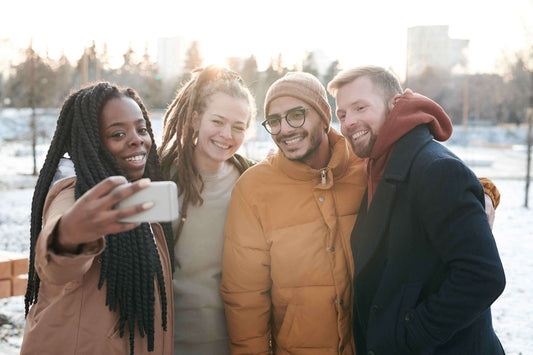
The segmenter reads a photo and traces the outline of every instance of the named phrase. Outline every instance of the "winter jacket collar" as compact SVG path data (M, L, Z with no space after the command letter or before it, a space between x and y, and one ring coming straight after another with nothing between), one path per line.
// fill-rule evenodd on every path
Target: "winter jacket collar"
M244 173L247 169L256 164L256 162L250 159L244 157L238 154L234 154L228 161L235 165L237 168L240 174Z
M427 125L421 124L404 135L405 139L402 139L397 142L394 150L383 174L383 179L401 182L406 181L412 163L416 155L419 153L420 149L433 139L433 137L428 128Z

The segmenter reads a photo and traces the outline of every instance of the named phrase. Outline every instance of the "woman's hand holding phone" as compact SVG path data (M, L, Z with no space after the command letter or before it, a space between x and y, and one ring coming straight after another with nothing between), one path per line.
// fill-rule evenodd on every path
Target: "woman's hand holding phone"
M131 206L116 209L112 208L121 201L141 190L150 186L150 179L140 179L120 189L114 190L119 186L128 182L124 176L113 176L105 179L96 185L79 198L61 218L56 232L55 247L62 252L75 252L80 244L96 241L106 235L127 231L139 226L138 222L129 223L119 222L124 219L150 209L154 206L154 202L145 202Z

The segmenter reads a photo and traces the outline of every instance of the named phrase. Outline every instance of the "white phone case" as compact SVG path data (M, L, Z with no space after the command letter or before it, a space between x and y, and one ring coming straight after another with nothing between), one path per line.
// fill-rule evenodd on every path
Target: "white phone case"
M171 181L157 181L151 182L148 187L137 192L116 204L114 208L128 207L146 202L153 202L154 206L148 210L126 218L122 219L121 222L169 222L178 218L179 213L177 187L175 183ZM125 188L129 184L122 184L115 189Z

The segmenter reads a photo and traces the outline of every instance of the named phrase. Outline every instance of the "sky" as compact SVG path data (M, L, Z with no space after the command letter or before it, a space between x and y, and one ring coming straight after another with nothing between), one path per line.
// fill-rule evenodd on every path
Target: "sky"
M51 58L58 58L62 51L73 60L78 60L85 47L90 46L94 40L99 50L106 41L114 65L121 64L121 55L131 46L139 54L143 53L146 45L151 56L157 57L157 38L181 36L186 40L200 40L205 64L224 64L225 57L256 57L260 70L265 69L270 60L281 53L286 66L291 67L299 62L308 51L321 50L329 61L338 59L342 68L370 64L388 67L401 77L405 75L405 60L407 29L414 26L437 25L448 25L450 38L470 40L468 72L500 72L502 60L518 50L533 46L533 0L458 0L438 1L418 0L384 1L330 0L325 1L283 0L215 0L177 1L153 0L148 1L92 0L82 2L70 0L8 0L2 2L0 14L0 39L8 39L18 47L27 48L31 39L35 49L43 54L47 49Z

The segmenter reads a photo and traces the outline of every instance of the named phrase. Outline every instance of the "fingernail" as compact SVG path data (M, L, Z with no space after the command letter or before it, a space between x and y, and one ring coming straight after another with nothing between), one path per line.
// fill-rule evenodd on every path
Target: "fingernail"
M150 183L152 181L148 178L142 178L144 179L140 179L138 183L140 187L147 187Z
M145 201L142 205L142 208L145 210L147 210L153 207L154 205L154 203L150 201L146 202Z
M128 182L126 178L124 176L120 176L116 175L118 176L111 176L110 178L113 182L120 183L126 183Z

